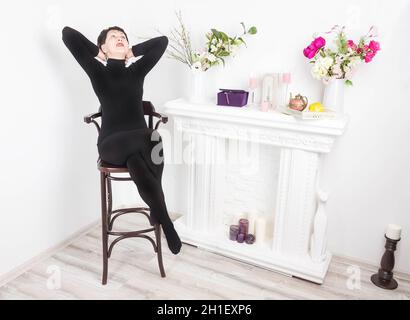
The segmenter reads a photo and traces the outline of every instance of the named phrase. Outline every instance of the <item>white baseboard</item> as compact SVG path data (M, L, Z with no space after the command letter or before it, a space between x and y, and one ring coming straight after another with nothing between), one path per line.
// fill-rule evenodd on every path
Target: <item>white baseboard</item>
M8 272L0 276L0 287L4 286L4 285L13 280L19 276L33 267L37 263L41 261L46 259L51 256L55 253L64 248L70 244L75 240L83 235L87 234L89 232L93 229L99 224L101 219L99 219L94 222L89 224L85 227L74 233L69 237L41 253L37 255L25 262Z

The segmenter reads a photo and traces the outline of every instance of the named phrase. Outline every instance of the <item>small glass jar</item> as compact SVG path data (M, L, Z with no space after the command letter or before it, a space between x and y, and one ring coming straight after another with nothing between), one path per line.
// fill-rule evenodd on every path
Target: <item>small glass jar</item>
M237 237L237 242L239 243L243 243L245 241L246 235L242 233L239 233Z
M237 237L239 233L239 226L237 225L231 225L230 227L230 231L229 236L230 240L235 241L237 240Z
M251 234L247 234L245 240L246 243L249 244L253 244L255 241L255 236Z

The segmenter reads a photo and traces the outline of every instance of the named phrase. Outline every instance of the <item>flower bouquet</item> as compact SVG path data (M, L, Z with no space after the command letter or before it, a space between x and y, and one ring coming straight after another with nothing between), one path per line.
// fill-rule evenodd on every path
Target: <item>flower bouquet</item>
M247 35L253 35L257 33L256 27L246 28L242 21L243 32L240 36L229 37L225 32L212 28L206 35L206 44L200 49L193 50L191 43L190 35L185 26L182 17L180 10L176 14L179 21L179 28L175 28L170 32L168 48L166 52L168 57L183 63L188 66L191 72L191 85L189 99L192 102L203 102L205 99L203 89L204 85L203 80L203 74L212 67L222 63L225 67L225 58L231 56L235 56L238 50L241 45L246 45L244 38Z
M313 65L311 72L314 78L322 81L326 84L335 79L344 79L345 84L352 85L352 78L358 66L363 62L367 63L371 62L380 49L380 43L372 39L378 36L375 27L371 27L368 33L364 36L356 43L352 40L348 40L345 34L344 27L335 26L329 33L336 33L335 46L334 48L327 47L325 38L316 36L309 46L304 49L303 53L310 61Z
M380 44L372 38L378 36L375 27L371 27L369 31L366 35L361 37L357 43L352 40L348 40L344 31L344 27L335 26L326 34L335 33L336 37L334 41L334 46L328 46L324 37L316 35L310 45L303 50L303 54L308 58L313 66L311 70L312 76L316 79L321 80L325 84L325 88L322 101L325 108L343 114L344 94L344 89L345 85L352 85L352 78L360 64L371 62L380 49Z
M180 29L175 28L171 32L169 38L170 42L167 51L169 58L172 58L185 64L191 69L205 71L212 67L218 65L221 61L225 67L225 58L229 56L235 56L239 48L242 44L247 45L243 37L247 35L253 35L257 33L257 29L253 26L247 30L244 23L240 22L243 28L243 33L239 36L230 37L225 32L212 28L210 32L206 33L207 40L205 45L202 49L193 50L191 44L190 35L183 22L181 12L176 13L176 14L179 21Z

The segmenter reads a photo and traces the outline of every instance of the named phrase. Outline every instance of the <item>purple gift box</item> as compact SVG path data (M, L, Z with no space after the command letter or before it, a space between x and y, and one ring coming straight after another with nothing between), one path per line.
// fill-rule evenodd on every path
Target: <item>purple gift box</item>
M217 95L217 105L228 106L232 106L241 107L246 105L247 104L249 92L245 91L246 90L226 89L218 89L221 90Z

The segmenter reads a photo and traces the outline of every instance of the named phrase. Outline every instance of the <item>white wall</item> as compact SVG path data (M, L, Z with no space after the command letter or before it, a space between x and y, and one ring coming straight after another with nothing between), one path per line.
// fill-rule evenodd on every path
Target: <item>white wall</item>
M195 44L199 44L205 32L212 26L233 33L241 32L240 22L257 25L259 32L227 67L211 70L209 77L225 87L246 87L248 74L252 70L259 72L292 70L294 80L291 89L308 95L311 101L320 99L322 85L310 76L308 64L301 53L315 31L324 31L336 24L346 24L354 37L366 32L369 26L375 24L380 28L382 50L373 63L362 68L354 79L355 86L346 92L346 111L350 116L349 128L326 159L322 186L332 193L327 206L329 216L329 246L334 253L352 257L378 264L383 250L383 234L386 224L393 222L403 226L403 237L397 252L396 269L410 272L409 238L410 148L406 138L410 136L410 114L405 93L410 88L409 63L405 58L410 48L408 40L410 0L366 0L326 1L322 0L302 1L291 0L278 2L260 1L125 1L118 3L111 1L88 2L58 1L25 1L10 2L0 13L0 26L4 33L0 50L2 119L0 129L2 152L0 163L2 169L1 190L0 276L59 242L99 218L99 177L95 165L97 154L95 129L82 123L83 115L97 110L98 102L88 79L61 41L61 29L65 24L76 28L95 41L101 28L117 24L125 28L132 42L139 42L137 36L158 36L155 27L165 32L178 23L173 11L180 8ZM153 101L159 108L163 102L184 94L187 70L183 65L169 59L162 59L145 80L144 99ZM183 206L178 190L179 166L167 165L164 174L164 187L170 210L177 211ZM136 194L136 188L130 185L125 193Z

